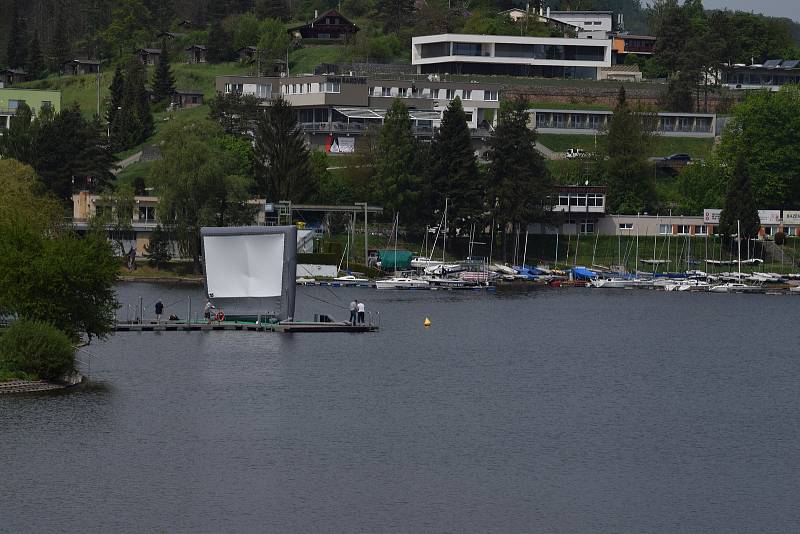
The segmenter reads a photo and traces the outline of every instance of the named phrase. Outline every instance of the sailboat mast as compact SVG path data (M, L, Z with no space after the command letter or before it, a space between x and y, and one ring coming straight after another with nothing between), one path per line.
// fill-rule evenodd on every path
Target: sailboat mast
M654 232L654 238L653 259L653 275L655 278L655 275L657 267L656 259L657 239L657 234L658 233ZM657 221L656 228L658 228L659 224L659 220L657 217Z
M526 225L525 243L524 245L523 258L523 262L522 264L524 268L526 265L526 259L527 251L528 239L529 231Z
M559 234L558 229L556 234L555 251L555 255L554 268L557 268L558 257L559 243Z
M442 256L442 262L445 263L446 242L448 229L447 224L447 215L448 203L448 199L446 196L445 200L444 221L443 243Z
M738 262L738 272L739 276L738 279L741 280L741 243L740 226L740 222L737 218L737 240Z
M636 252L635 267L634 276L638 274L639 268L638 269L639 255L639 232L640 234L639 227L639 213L637 212L636 235Z

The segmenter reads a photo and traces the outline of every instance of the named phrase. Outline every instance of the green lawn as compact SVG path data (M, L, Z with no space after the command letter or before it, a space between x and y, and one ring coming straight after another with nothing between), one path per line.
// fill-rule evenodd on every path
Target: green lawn
M337 44L338 45L308 45L298 49L290 53L290 70L291 74L313 73L315 67L323 63L337 63L346 59L347 52L345 46Z

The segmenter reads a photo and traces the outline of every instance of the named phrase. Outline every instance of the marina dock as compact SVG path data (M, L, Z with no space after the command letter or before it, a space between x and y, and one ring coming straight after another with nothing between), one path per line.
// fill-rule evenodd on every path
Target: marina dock
M373 324L353 325L341 322L318 322L266 323L262 324L229 322L206 324L208 323L164 322L160 323L150 322L118 322L114 328L114 332L200 332L223 331L264 332L293 333L306 332L328 333L337 332L362 333L379 331L379 326Z

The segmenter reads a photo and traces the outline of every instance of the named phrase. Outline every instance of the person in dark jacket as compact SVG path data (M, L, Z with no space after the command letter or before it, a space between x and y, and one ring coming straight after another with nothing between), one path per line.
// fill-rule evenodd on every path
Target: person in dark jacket
M163 312L163 308L164 308L163 304L160 300L155 303L155 313L157 322L160 323L161 316Z

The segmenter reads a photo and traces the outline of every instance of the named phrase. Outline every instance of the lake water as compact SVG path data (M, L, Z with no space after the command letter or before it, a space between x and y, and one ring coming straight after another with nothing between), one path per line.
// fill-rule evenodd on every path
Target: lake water
M800 297L761 295L722 295L583 289L543 290L525 293L383 292L366 289L298 288L299 315L327 312L346 319L342 306L354 296L381 313L383 330L376 334L122 333L90 346L92 387L55 395L0 397L0 532L798 532L800 528L800 366L797 319ZM202 304L202 289L126 283L119 288L122 302L152 304L158 297L182 318L187 294ZM434 325L423 329L426 315Z

